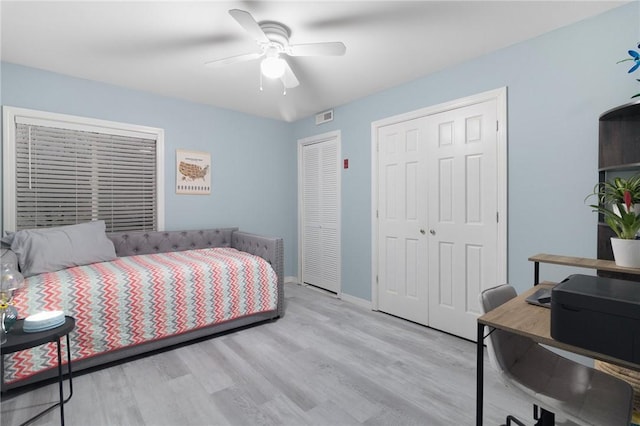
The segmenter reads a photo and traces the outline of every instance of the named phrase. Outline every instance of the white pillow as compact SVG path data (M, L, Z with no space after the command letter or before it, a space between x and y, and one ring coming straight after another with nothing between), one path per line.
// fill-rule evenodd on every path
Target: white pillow
M46 272L53 272L70 267L117 259L112 241L108 239L105 233L105 221L93 221L81 224L50 228L41 228L17 231L13 236L13 240L10 248L16 253L22 274L26 277Z

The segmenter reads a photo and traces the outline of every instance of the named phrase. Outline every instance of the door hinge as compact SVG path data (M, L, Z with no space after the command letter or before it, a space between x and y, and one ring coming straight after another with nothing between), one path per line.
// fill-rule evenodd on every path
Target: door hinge
M499 223L499 212L496 212L496 222Z
M499 131L499 122L497 119L496 124L496 131Z

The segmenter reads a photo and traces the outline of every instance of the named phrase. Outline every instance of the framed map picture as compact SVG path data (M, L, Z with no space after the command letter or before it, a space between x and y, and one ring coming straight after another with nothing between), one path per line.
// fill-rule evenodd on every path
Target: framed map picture
M207 195L211 193L211 158L209 153L204 152L181 150L179 148L176 152L176 194Z

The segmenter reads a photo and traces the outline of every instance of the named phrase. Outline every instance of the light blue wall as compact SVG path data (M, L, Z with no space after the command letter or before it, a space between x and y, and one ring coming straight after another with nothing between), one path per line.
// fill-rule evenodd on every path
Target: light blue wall
M635 2L599 16L389 90L335 108L335 121L316 127L312 118L289 124L5 63L0 64L0 100L2 104L165 128L166 146L166 229L178 229L236 225L246 230L285 238L285 275L297 275L297 205L296 140L338 129L342 131L342 155L351 161L342 175L342 281L343 293L369 300L371 296L371 122L391 116L504 86L508 86L509 281L521 290L531 285L533 267L525 260L532 254L543 252L592 257L596 254L596 217L583 202L597 180L597 140L598 116L607 109L625 103L639 88L633 77L626 74L627 64L615 64L640 41L640 3ZM176 148L210 151L213 163L212 196L177 196L172 188ZM544 279L561 279L568 272L543 267Z
M635 2L590 19L445 70L418 80L336 108L334 122L316 126L312 118L294 123L294 139L298 139L337 129L342 131L342 156L349 159L349 169L342 171L342 290L347 294L369 300L371 296L371 123L383 118L505 86L508 90L508 280L521 291L532 284L533 266L526 260L529 256L542 252L589 257L596 256L596 216L583 202L597 180L598 117L604 111L630 101L630 96L638 92L638 83L626 73L629 64L615 64L640 42L640 3ZM543 279L560 279L567 275L567 271L543 267Z
M246 231L285 237L285 275L295 275L293 259L296 241L296 169L290 165L296 164L296 151L292 147L291 126L287 123L178 100L2 62L1 77L2 104L6 105L163 128L165 132L165 205L166 209L165 226L166 230L208 228L224 226L237 226ZM207 196L177 195L175 191L175 152L177 148L210 152L212 159L212 194Z

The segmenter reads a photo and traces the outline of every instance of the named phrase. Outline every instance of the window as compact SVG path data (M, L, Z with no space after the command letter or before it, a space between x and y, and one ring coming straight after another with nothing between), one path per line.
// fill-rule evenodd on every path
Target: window
M162 230L164 226L163 201L164 188L163 151L163 129L153 128L9 107L4 107L5 150L3 154L4 167L4 230L11 230L68 225L93 220L105 220L108 232L132 230Z

